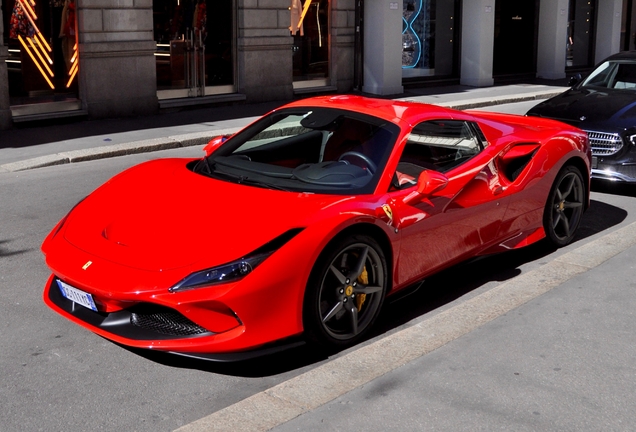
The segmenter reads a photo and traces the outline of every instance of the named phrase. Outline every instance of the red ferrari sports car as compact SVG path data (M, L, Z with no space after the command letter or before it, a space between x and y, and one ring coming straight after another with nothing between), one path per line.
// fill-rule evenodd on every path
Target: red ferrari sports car
M446 267L471 257L522 247L545 238L559 247L572 241L589 199L591 152L585 132L554 120L480 112L462 112L424 104L348 96L301 99L273 111L231 137L217 137L204 148L205 157L197 159L164 159L143 163L118 174L81 201L54 228L41 246L52 273L45 287L44 300L55 311L95 333L125 346L151 349L208 359L230 359L274 349L287 341L307 340L331 349L351 345L365 335L379 315L384 299Z

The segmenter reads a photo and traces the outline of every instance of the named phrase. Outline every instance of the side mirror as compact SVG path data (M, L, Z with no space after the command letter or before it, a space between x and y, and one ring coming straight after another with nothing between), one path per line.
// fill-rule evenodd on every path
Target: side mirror
M226 141L229 137L230 136L224 135L222 136L218 136L211 139L203 148L203 150L206 155L206 156L210 156L215 149L217 148Z
M568 85L571 87L579 83L582 79L582 75L579 73L578 73L573 76L571 76L568 82Z
M443 189L448 183L449 179L442 173L432 170L424 170L419 174L416 191L406 196L404 199L404 204L412 204L422 200Z

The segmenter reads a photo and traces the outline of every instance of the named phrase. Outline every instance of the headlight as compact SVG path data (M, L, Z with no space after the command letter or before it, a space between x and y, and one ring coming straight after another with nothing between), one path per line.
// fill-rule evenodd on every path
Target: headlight
M170 292L175 292L239 280L250 273L269 256L294 237L303 229L297 228L288 231L249 254L244 258L222 265L193 273L188 276L169 289Z
M170 292L180 291L219 283L228 282L242 278L248 274L271 254L263 254L235 261L231 263L208 269L193 273L174 286L169 289Z

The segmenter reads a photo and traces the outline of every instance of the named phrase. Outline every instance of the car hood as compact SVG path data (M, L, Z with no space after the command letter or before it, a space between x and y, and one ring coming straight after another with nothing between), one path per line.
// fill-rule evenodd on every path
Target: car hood
M596 130L613 131L630 128L636 125L636 91L605 89L601 91L584 88L579 89L574 88L539 104L528 111L528 115L546 117L562 121L586 130Z
M205 267L226 263L242 257L290 229L303 227L311 215L343 198L342 196L319 195L271 190L225 182L194 173L186 167L187 159L165 159L142 164L118 175L92 193L71 212L64 226L64 237L71 244L93 256L133 268L151 271L163 271L196 264Z

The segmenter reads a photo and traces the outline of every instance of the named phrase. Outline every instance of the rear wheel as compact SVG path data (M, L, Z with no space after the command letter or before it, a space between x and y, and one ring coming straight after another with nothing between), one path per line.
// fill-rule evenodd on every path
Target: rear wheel
M569 244L573 239L580 222L584 210L585 190L583 183L583 178L578 168L571 166L566 166L558 174L552 187L545 207L543 220L545 232L548 239L551 243L559 247Z
M306 336L310 341L329 348L341 348L355 343L369 330L379 314L387 288L387 266L384 254L378 243L371 237L364 235L355 235L336 242L326 250L316 264L308 282L303 309L303 319Z

